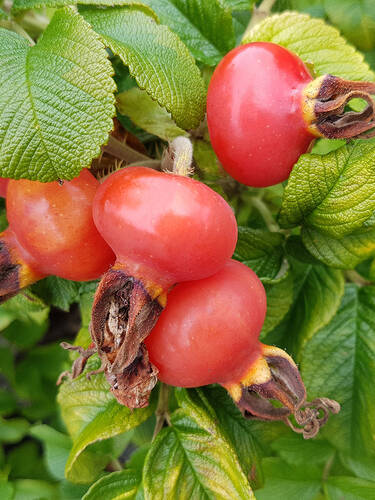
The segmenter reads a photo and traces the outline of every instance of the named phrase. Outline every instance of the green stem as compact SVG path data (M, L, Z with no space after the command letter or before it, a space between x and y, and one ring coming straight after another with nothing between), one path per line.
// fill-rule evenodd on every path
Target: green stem
M109 139L107 144L103 146L103 151L108 153L117 158L126 162L126 163L141 162L151 160L148 156L141 153L135 150L126 144L118 140L111 135L110 134Z
M276 0L263 0L258 7L254 5L251 19L244 33L243 38L245 38L253 28L255 26L260 22L270 15L273 6Z
M277 223L274 219L268 207L261 198L257 197L251 197L251 202L254 207L259 212L263 219L269 231L273 232L277 232L281 229Z
M347 280L360 286L366 286L374 284L370 281L369 281L362 277L359 273L354 270L346 270L345 273Z
M160 383L159 395L157 407L155 412L156 416L156 424L155 426L152 440L154 440L159 432L163 427L166 420L169 426L170 425L169 408L170 385L169 386L161 382Z

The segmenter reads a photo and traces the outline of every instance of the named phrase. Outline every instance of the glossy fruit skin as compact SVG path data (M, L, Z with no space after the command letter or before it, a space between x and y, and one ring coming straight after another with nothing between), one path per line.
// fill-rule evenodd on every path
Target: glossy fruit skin
M7 178L0 178L0 197L6 198L7 187L9 182L9 179Z
M114 255L95 227L92 216L92 203L99 183L88 170L84 168L79 176L70 181L64 181L63 186L56 182L44 183L26 180L9 180L6 202L7 215L9 223L8 231L14 231L19 245L24 249L25 261L28 253L32 256L34 269L43 275L55 275L71 280L84 281L98 278L109 268L114 261Z
M145 341L151 361L159 370L158 379L168 384L181 387L194 387L214 383L227 383L239 381L259 355L261 349L258 337L264 321L266 310L266 297L263 285L253 271L242 263L231 260L216 274L206 279L179 284L169 293L167 305L152 331Z
M205 185L190 178L169 173L164 173L143 167L129 167L111 174L98 189L93 206L94 221L100 233L117 255L117 262L122 262L132 276L149 278L155 282L166 282L170 285L178 282L203 278L213 274L223 266L234 250L237 238L237 224L232 210L222 197Z
M314 137L307 129L302 110L302 92L306 85L312 81L311 75L299 57L279 45L268 42L256 42L236 47L224 57L217 67L209 84L207 102L207 118L210 137L213 148L224 168L232 177L244 184L255 187L264 187L276 184L287 179L293 166L301 154L307 152Z

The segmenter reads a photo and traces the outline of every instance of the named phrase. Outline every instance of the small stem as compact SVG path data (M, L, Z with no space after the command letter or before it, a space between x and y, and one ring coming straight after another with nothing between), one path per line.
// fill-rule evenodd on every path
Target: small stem
M169 406L170 386L165 384L161 382L160 385L158 402L157 407L155 412L156 416L156 423L154 431L152 440L154 440L159 432L163 427L166 420L169 426L170 425L169 410Z
M336 452L333 452L332 456L329 458L324 467L324 469L322 475L322 482L324 482L328 479L331 468L333 464L335 458Z
M126 144L118 140L111 135L110 134L109 139L107 144L103 146L104 152L111 154L111 155L128 163L148 161L151 159L147 156L135 150Z
M263 0L259 6L257 7L254 5L252 16L250 21L245 31L243 38L247 36L254 26L270 15L273 6L276 0Z
M114 472L121 471L124 469L118 459L113 459L107 464L106 469L106 471L110 472Z
M155 169L156 170L161 170L161 160L157 160L149 159L151 160L146 160L142 161L142 166L143 166ZM140 164L139 160L138 162L131 163L126 165L126 169L128 167L139 166Z
M354 270L346 270L345 273L346 278L351 282L356 284L360 286L366 286L374 284L371 281L367 280L360 275L359 273Z
M0 23L0 26L15 32L16 33L22 36L27 39L30 43L31 45L35 45L34 41L26 31L18 24L15 21L11 20L5 20Z
M277 232L281 229L277 223L274 219L269 209L262 199L258 197L251 197L251 202L253 205L255 207L262 217L269 231L273 232Z

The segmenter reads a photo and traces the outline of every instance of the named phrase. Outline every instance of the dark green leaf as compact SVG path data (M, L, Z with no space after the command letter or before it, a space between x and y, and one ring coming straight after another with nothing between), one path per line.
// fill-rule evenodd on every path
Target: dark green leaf
M45 302L66 311L68 311L72 303L78 301L79 283L54 276L50 276L39 282L33 285L32 289L38 296L42 297Z
M322 431L323 435L341 451L358 456L375 453L375 387L373 383L375 376L375 287L360 288L350 284L346 289L340 308L329 324L315 333L305 345L300 355L300 367L310 398L325 396L335 399L342 405L341 412L333 417Z
M276 451L282 459L290 465L302 466L306 464L313 465L324 465L330 460L331 460L335 452L331 445L325 441L317 440L301 440L301 436L296 434L289 434L291 435L281 437L271 444L272 449Z
M59 179L72 179L100 153L100 146L107 140L109 132L113 126L112 118L115 112L113 91L115 87L111 74L112 70L104 47L87 23L71 9L62 9L56 12L51 22L36 45L31 47L25 38L0 28L0 64L2 68L0 83L0 110L2 117L0 132L0 145L2 149L0 160L0 173L1 177L25 178L47 182Z
M278 458L267 458L263 460L263 465L266 479L264 488L257 490L256 495L257 500L273 500L277 499L300 500L315 500L321 486L321 471L317 468L309 464L308 466L293 467L287 464Z
M285 192L279 222L284 227L290 227L303 223L335 237L339 237L349 234L360 227L373 215L375 208L375 164L373 160L375 148L375 140L357 141L352 143L326 155L316 155L310 154L302 155L292 171Z
M0 418L0 442L9 443L15 443L21 440L27 433L29 429L30 424L26 419L20 418L16 418L6 419Z
M293 281L292 272L287 274L286 278L277 283L264 285L267 296L267 311L261 334L262 337L275 328L283 319L288 312L293 302Z
M268 278L272 279L276 277L281 267L283 261L284 253L282 245L284 239L282 234L239 226L238 231L238 242L233 257L248 266L257 274L259 278Z
M224 55L232 49L234 45L234 34L231 15L228 7L225 2L217 0L142 0L148 5L157 13L161 22L169 26L181 39L187 46L195 58L209 65L216 65Z
M140 88L144 89L149 95L170 112L177 125L185 129L196 128L204 116L205 108L205 90L204 83L198 68L186 47L177 36L167 27L156 23L155 19L147 15L139 9L123 7L105 9L83 8L80 11L85 18L101 36L104 42L129 68L130 73L136 80Z

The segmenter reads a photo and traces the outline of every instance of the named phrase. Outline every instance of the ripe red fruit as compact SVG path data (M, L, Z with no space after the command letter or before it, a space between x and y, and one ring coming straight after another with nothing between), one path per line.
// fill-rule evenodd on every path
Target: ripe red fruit
M114 255L95 227L92 216L92 202L99 183L86 168L72 181L66 181L61 185L57 182L44 183L26 180L10 180L8 186L6 204L9 227L0 235L2 279L0 283L0 292L3 296L10 293L16 293L21 288L41 278L52 274L68 279L82 281L99 278L114 261Z
M212 146L225 170L238 181L254 187L266 187L286 180L300 155L307 152L311 143L316 137L345 138L359 136L375 127L373 103L369 93L375 93L375 84L366 82L349 82L329 74L314 80L299 56L276 44L267 42L254 42L234 49L226 55L216 68L209 86L207 100L207 120ZM359 97L367 101L368 105L362 113L344 112L345 104L354 97Z
M1 197L5 198L6 196L7 188L9 180L8 178L0 178L0 197Z
M266 314L266 296L262 284L253 271L243 264L229 260L225 267L213 276L202 280L179 284L170 292L167 305L149 336L145 341L150 361L159 369L158 378L167 384L183 387L195 387L218 382L224 386L247 417L287 421L292 413L303 430L305 437L313 437L325 421L318 416L318 409L322 410L326 418L329 410L336 412L340 409L337 403L324 399L314 401L314 411L309 403L305 403L305 389L297 368L292 359L281 349L261 344L258 339ZM274 407L269 399L277 399L282 403L282 407ZM301 407L311 409L305 415Z
M134 407L147 404L142 394L144 386L138 380L135 395L127 390L132 384L125 378L134 372L134 362L138 365L137 372L141 378L140 363L144 365L145 386L150 384L150 365L143 355L144 351L141 343L148 334L165 304L168 289L177 282L198 279L211 275L218 271L232 255L237 241L237 224L232 210L223 198L204 184L190 178L170 173L163 173L142 167L131 167L116 172L108 177L98 189L93 205L94 221L100 233L116 253L116 264L103 277L94 299L91 334L107 370L112 389L119 401ZM133 362L132 371L125 371Z

